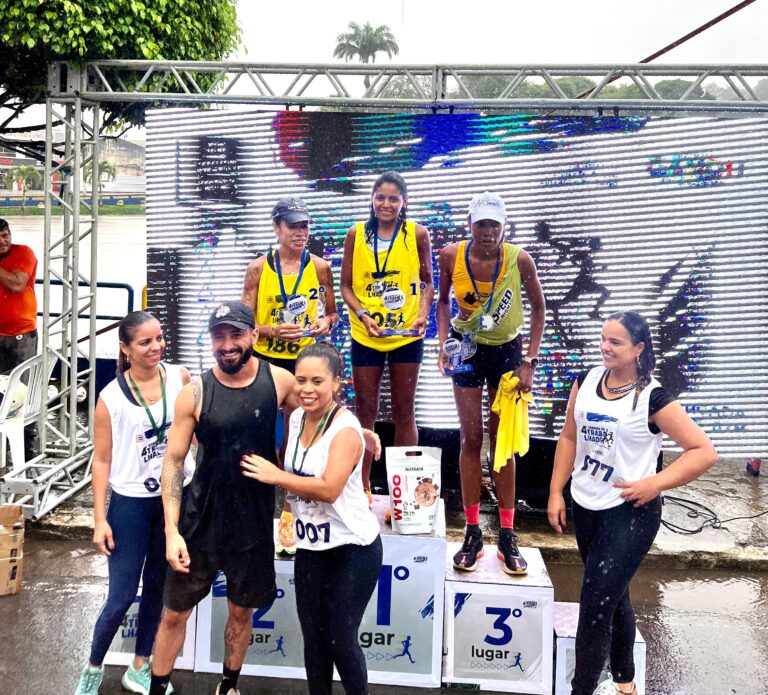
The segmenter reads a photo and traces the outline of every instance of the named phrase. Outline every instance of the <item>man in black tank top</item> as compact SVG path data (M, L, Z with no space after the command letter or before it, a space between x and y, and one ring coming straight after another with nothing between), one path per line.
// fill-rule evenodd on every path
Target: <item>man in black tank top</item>
M216 691L217 695L238 695L237 680L250 639L253 609L269 605L276 597L273 530L274 488L243 476L239 465L244 455L253 452L275 463L275 420L279 407L292 395L293 375L252 356L252 346L257 338L252 311L242 302L224 302L215 309L209 320L209 332L216 365L184 388L178 398L163 465L162 489L169 567L164 593L164 609L154 648L150 695L164 695L175 660L183 643L187 620L194 606L208 594L217 571L222 570L227 578L228 617L224 636L225 650L223 678ZM196 471L182 500L183 462L195 434L198 444Z

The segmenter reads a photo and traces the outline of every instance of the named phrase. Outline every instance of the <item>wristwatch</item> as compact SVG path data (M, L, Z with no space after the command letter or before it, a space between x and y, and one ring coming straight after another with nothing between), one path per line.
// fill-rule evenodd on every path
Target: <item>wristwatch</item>
M539 361L538 358L534 357L532 358L528 356L524 356L526 357L523 357L523 362L524 362L531 366L534 370L537 366Z
M370 316L371 315L369 310L365 309L358 310L360 311L355 312L358 319L362 321L362 317L366 315Z

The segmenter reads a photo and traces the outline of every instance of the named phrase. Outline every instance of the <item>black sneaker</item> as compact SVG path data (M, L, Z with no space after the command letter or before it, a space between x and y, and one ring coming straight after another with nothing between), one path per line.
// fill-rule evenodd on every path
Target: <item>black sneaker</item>
M502 529L499 535L497 553L498 559L502 561L504 571L512 575L523 575L527 574L527 563L520 553L517 544L516 534L512 531L507 529Z
M453 557L453 564L456 569L467 571L472 571L476 569L478 559L484 555L481 531L467 530L465 538L461 548Z

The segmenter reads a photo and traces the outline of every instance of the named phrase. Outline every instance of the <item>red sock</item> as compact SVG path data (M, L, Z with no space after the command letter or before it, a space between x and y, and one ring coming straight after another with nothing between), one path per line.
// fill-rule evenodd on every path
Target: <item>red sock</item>
M512 529L514 524L514 515L515 509L513 508L508 509L500 508L499 507L500 527L503 528Z
M466 519L466 525L479 525L479 513L480 507L479 503L469 506L464 506L464 510Z

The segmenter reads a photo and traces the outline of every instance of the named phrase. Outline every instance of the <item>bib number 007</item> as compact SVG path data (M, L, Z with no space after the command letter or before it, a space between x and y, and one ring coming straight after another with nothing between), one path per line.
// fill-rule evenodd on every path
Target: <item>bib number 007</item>
M297 518L295 523L296 529L296 535L300 540L304 540L305 536L309 543L313 544L319 541L327 544L330 540L330 523L327 522L316 525L310 522L306 523Z

